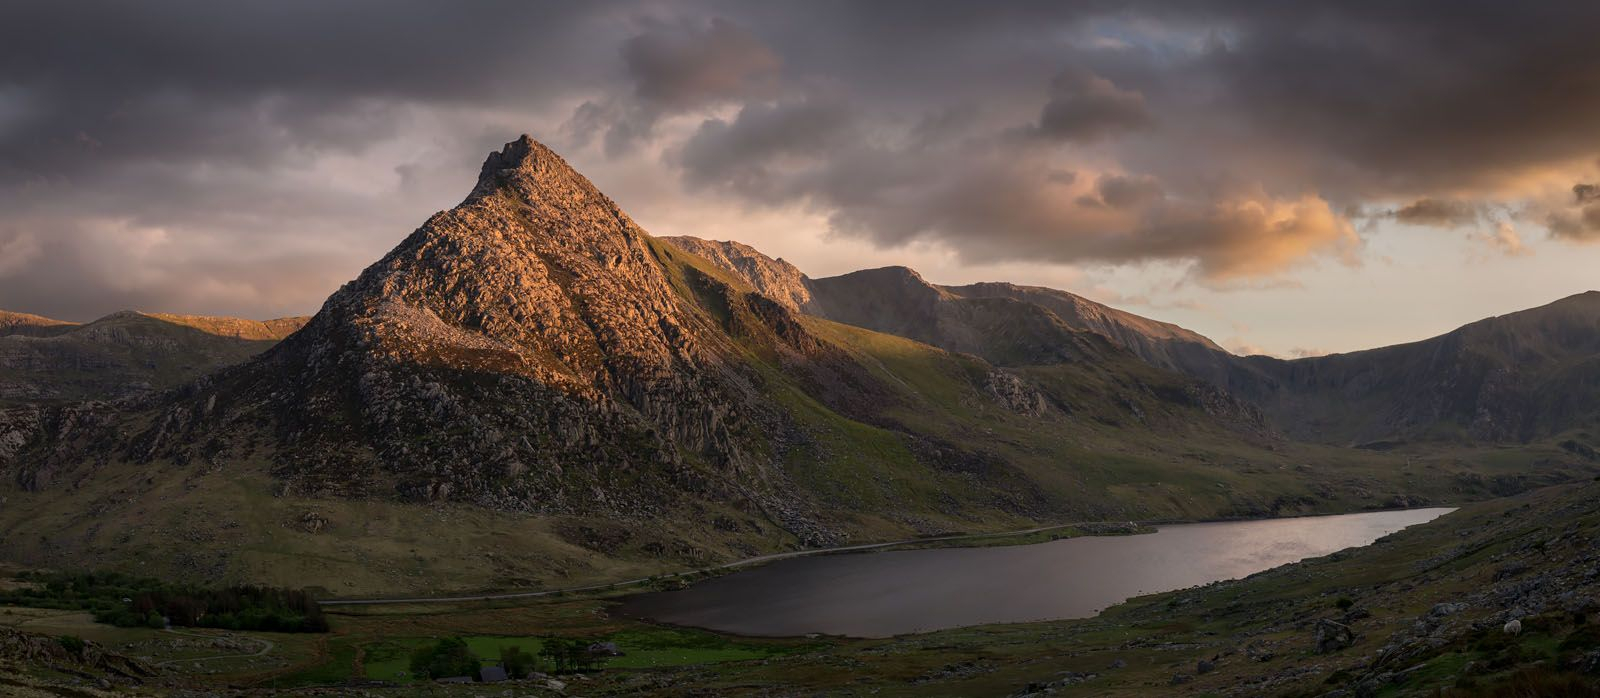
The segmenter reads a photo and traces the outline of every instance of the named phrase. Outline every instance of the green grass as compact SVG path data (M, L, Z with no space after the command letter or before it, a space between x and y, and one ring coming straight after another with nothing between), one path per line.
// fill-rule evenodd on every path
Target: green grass
M347 639L340 638L328 641L328 654L322 661L304 669L273 679L271 685L281 687L341 683L350 679L357 654L356 644Z

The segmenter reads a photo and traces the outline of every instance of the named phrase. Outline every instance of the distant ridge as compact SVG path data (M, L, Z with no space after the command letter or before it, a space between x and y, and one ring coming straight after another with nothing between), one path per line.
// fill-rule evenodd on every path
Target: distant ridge
M281 318L262 322L235 318L145 313L123 310L82 325L27 314L0 311L0 405L40 401L55 402L95 399L111 400L146 394L186 382L218 368L246 361L304 325L308 318Z
M1176 325L1138 316L1064 291L994 282L955 286L934 285L910 268L896 266L858 271L834 277L810 278L786 261L775 260L742 243L681 236L664 239L742 277L755 288L800 311L833 320L915 339L954 351L972 352L1002 365L1026 365L1079 359L1096 354L1095 342L1081 333L1092 333L1158 367L1175 370L1220 383L1226 374L1227 352L1206 337Z
M1017 366L1103 359L1084 333L1101 338L1153 365L1201 379L1261 408L1274 426L1299 439L1335 444L1390 448L1413 441L1530 442L1588 428L1600 434L1600 292L1588 291L1537 308L1478 321L1441 336L1401 345L1335 355L1287 360L1266 356L1237 357L1202 335L1175 325L1138 316L1059 290L994 282L955 286L934 285L906 267L886 267L815 279L744 244L679 237L666 240L700 255L801 312L978 355L1000 365ZM1600 438L1576 434L1580 446Z

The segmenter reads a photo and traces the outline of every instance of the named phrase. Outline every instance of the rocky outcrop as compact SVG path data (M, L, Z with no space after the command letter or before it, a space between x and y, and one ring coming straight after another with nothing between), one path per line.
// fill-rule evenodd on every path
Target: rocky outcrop
M1050 409L1050 402L1045 395L1013 373L997 369L989 373L985 382L985 389L997 402L1013 412L1036 417L1044 415Z
M810 281L799 269L781 258L770 258L750 246L735 241L712 241L689 236L660 237L660 239L685 251L703 258L717 267L736 276L756 291L794 311L817 314L810 289Z
M48 670L81 677L110 678L123 682L130 680L138 681L156 676L158 672L153 668L139 661L107 650L98 643L70 637L59 638L18 631L10 628L0 628L0 663L17 664L35 671ZM77 695L67 689L62 689L62 695Z

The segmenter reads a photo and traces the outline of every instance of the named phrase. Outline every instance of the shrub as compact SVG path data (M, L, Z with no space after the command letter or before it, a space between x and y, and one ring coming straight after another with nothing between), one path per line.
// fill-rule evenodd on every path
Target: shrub
M518 646L501 647L500 656L500 664L511 678L522 678L535 669L535 660L534 656L524 651Z
M1348 610L1353 607L1355 602L1348 597L1340 597L1335 603L1336 607L1341 610Z
M442 678L460 676L476 676L481 663L462 638L457 637L441 639L434 645L420 648L412 655L409 667L414 676L429 678Z
M71 654L81 657L86 645L85 641L79 637L71 635L63 635L57 638L58 643Z
M157 580L103 572L68 574L31 573L24 578L42 586L0 592L0 604L5 604L90 612L98 622L124 627L164 627L163 616L176 626L213 627L234 630L258 630L284 632L327 632L328 626L319 605L303 590L250 586L239 586L217 589L167 584Z

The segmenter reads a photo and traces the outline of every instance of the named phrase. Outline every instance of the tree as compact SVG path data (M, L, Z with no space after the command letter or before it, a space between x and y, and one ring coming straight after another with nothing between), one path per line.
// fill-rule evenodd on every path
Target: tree
M562 673L566 668L565 640L560 638L551 638L543 641L539 651L538 656L548 660L553 673Z
M551 638L543 641L539 656L548 659L557 673L586 669L593 667L594 659L588 651L589 642L580 639L560 638Z
M500 663L510 678L522 678L534 669L534 656L524 651L518 646L501 647L500 654Z
M440 639L435 645L420 648L411 656L410 669L414 676L430 678L441 678L459 676L476 676L481 663L462 638L456 637Z

